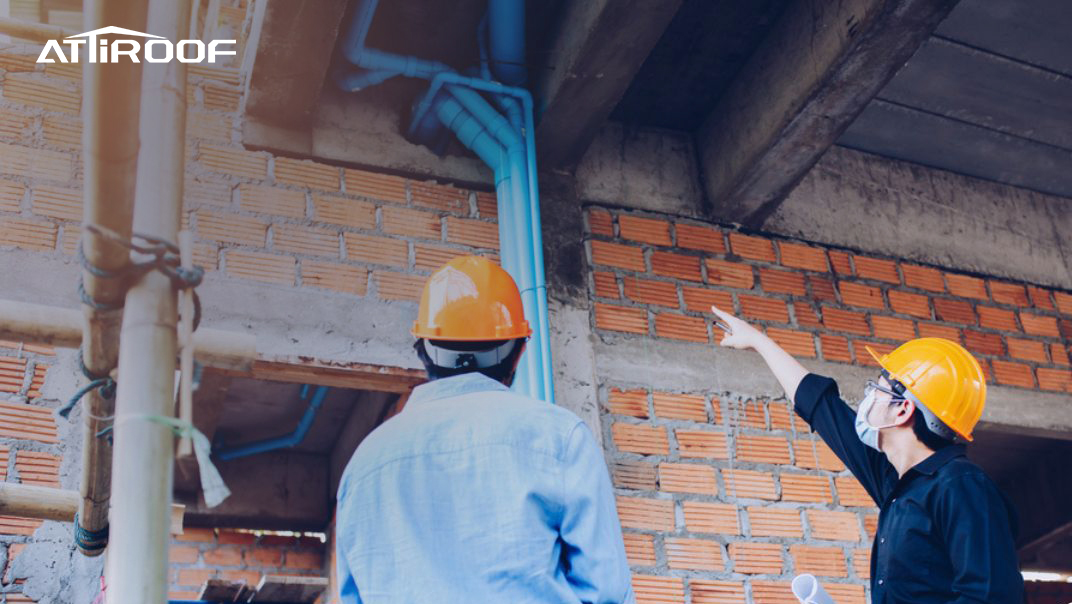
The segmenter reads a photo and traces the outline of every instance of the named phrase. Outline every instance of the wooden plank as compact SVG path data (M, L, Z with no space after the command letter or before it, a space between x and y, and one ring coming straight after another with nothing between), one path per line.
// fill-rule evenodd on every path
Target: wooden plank
M200 600L218 602L241 602L240 596L247 591L244 581L233 581L221 579L209 579L202 586L198 598Z
M329 579L320 577L280 576L271 575L264 575L257 587L256 593L251 602L273 602L293 604L312 603L322 594L326 591Z
M320 385L344 388L374 390L385 392L405 393L426 380L425 372L420 370L353 362L335 362L315 360L305 357L295 359L273 360L259 360L254 362L250 373L230 370L221 370L221 374L273 381Z

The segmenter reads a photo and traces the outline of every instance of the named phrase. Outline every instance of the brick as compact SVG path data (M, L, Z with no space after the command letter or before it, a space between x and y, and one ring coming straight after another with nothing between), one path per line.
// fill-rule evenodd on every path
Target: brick
M1058 291L1054 291L1052 292L1056 306L1059 312L1063 314L1072 316L1072 294Z
M31 536L43 523L43 521L7 516L0 516L0 534L7 535L14 535ZM15 548L18 544L12 544L10 548ZM9 594L8 602L12 601ZM29 602L29 600L23 600Z
M27 451L18 451L15 455L15 468L19 477L19 481L25 484L40 486L59 487L59 466L62 459L59 455Z
M613 464L611 469L615 486L622 488L651 491L656 490L658 485L656 468L654 464L635 461L618 461Z
M633 271L642 272L646 271L642 248L599 241L590 241L592 262L597 265L602 265L620 268Z
M731 312L734 307L732 294L723 291L697 287L692 287L683 285L681 289L685 304L685 309L694 312L711 313L711 306L715 306Z
M246 554L246 562L248 566L259 567L277 567L281 565L283 556L281 550L275 548L257 547L249 550Z
M66 113L72 115L79 115L81 107L81 95L76 87L61 79L45 77L40 74L26 73L13 73L6 76L4 81L3 96L5 100L40 108L45 110Z
M865 591L862 585L839 583L825 583L824 586L831 597L835 601L839 603L850 604L866 604Z
M807 573L819 576L838 577L847 577L847 567L844 549L836 547L811 546L800 544L794 544L789 547L790 556L793 560L795 574Z
M183 532L174 537L177 541L186 542L210 543L215 541L215 533L214 529L208 528L188 527L184 527Z
M314 195L312 199L314 208L314 220L351 227L367 229L374 229L376 225L375 207L372 203L337 197Z
M374 277L377 287L377 294L380 299L391 300L410 300L415 301L419 299L426 279L422 276L388 271L374 271Z
M10 246L35 251L49 251L56 249L57 235L57 227L52 223L16 218L0 218L0 246Z
M233 545L250 546L257 542L257 535L253 533L244 531L223 529L219 529L216 541L222 545Z
M332 257L337 259L340 255L340 237L337 231L325 229L300 226L278 225L273 227L273 247L278 250L301 254Z
M704 397L700 395L685 394L655 391L653 395L653 405L656 416L665 419L690 420L688 421L707 422L707 415Z
M965 298L972 298L982 300L988 300L988 296L984 280L979 278L947 272L945 278L949 293L955 296Z
M874 287L847 282L842 281L838 283L838 287L843 304L850 306L861 307L876 309L885 309L885 303L883 298L881 289Z
M748 259L774 263L776 259L773 244L770 240L760 237L744 235L740 233L729 233L730 248L733 254Z
M689 532L740 535L740 530L737 509L733 504L690 501L684 501L682 505L686 527Z
M218 208L226 208L232 205L232 187L228 184L212 181L207 181L188 177L184 183L183 202L184 210L195 209L204 206L210 206Z
M797 324L802 327L817 329L822 327L821 319L818 313L812 305L803 301L797 300L792 303Z
M701 458L728 459L727 437L724 432L697 430L678 429L674 431L680 457L685 458Z
M698 464L674 463L661 463L659 467L659 489L666 492L689 493L694 493L706 495L718 495L718 489L715 471L711 466Z
M344 184L347 194L406 204L407 200L405 179L395 176L353 169L344 169Z
M226 271L228 276L246 278L264 282L285 285L293 285L295 281L296 269L296 262L293 257L240 250L228 250L226 254Z
M216 172L242 178L255 179L262 179L266 177L267 171L267 156L262 154L247 151L243 149L226 147L202 142L198 146L198 161L207 168Z
M182 568L178 572L176 583L181 586L188 586L199 587L209 579L214 577L217 571L214 569L198 569Z
M1046 310L1054 310L1054 307L1049 290L1034 286L1029 285L1027 288L1028 294L1032 304L1034 307Z
M806 474L782 473L780 477L781 489L781 500L786 501L817 503L832 503L833 499L829 480L826 476Z
M363 296L367 294L368 269L335 263L306 260L301 261L301 275L302 285L331 290L354 295Z
M652 604L656 603L677 604L684 604L685 600L683 579L670 577L634 574L632 578L632 585L638 604Z
M809 438L802 438L793 440L793 450L795 454L795 465L800 468L811 469L820 469L838 472L845 470L844 465L827 445L821 441Z
M654 251L651 258L652 272L657 275L698 282L702 280L700 269L700 258L692 256L686 256L670 252Z
M340 190L340 170L336 167L309 161L302 161L289 158L277 157L274 163L274 172L277 181L282 183L322 190L336 191Z
M1002 338L999 334L987 333L967 328L964 332L964 346L970 351L974 353L998 356L1004 356L1005 352L1005 347Z
M901 280L897 270L897 264L895 261L870 257L855 255L853 261L857 276L863 278L877 280L899 285Z
M666 537L664 545L668 568L675 570L719 571L724 569L721 545L716 541L704 539L679 537Z
M676 235L677 246L681 248L703 251L715 254L723 254L727 251L722 231L716 228L688 224L676 223L674 228Z
M657 499L621 496L616 496L616 502L620 523L623 528L642 529L661 531L673 531L675 526L674 513L674 501L669 499Z
M777 543L735 542L729 544L728 549L729 556L733 563L733 571L737 573L750 574L779 574L783 572L783 546ZM783 600L782 602L788 602L791 600Z
M708 284L744 289L751 289L754 284L753 268L749 265L737 262L713 259L706 259L707 279Z
M439 215L431 212L391 206L386 206L382 208L383 229L386 233L405 236L439 240L442 234L441 220Z
M807 295L804 276L800 274L774 269L760 268L760 278L761 286L764 292L773 293L780 293L803 296Z
M410 194L414 205L426 207L462 215L469 215L469 192L451 185L432 182L419 182L410 180L409 184ZM493 214L490 218L496 218Z
M447 241L473 247L499 250L499 239L498 224L472 219L459 218L449 215L446 220L447 224Z
M597 297L618 299L620 296L616 277L613 273L607 272L597 271L593 273L594 291ZM418 267L420 269L420 246L417 247Z
M612 425L612 440L619 451L644 455L665 455L669 453L666 429L662 427L616 422Z
M836 476L835 483L838 494L838 501L841 506L852 507L872 507L876 505L870 496L859 482L852 476Z
M1056 343L1050 344L1050 352L1053 364L1056 364L1068 366L1070 363L1068 352L1064 344Z
M880 366L867 350L868 346L880 357L894 350L895 346L890 344L868 341L855 340L853 347L855 355L855 363L875 367Z
M11 212L19 212L21 203L25 188L22 184L8 181L0 180L0 211Z
M828 272L829 268L826 255L823 249L800 244L785 242L778 242L781 255L781 264L788 267L820 272Z
M240 582L247 585L256 586L260 580L262 573L255 571L231 569L220 570L219 577L225 581Z
M852 356L850 352L847 338L832 335L820 334L819 338L822 351L822 358L827 361L852 362Z
M625 296L639 303L665 306L677 309L680 305L677 292L677 286L671 282L650 280L632 276L628 276L623 278Z
M267 213L292 218L301 218L305 217L306 207L305 194L301 192L273 187L244 184L239 186L240 207L247 211Z
M772 402L767 405L772 430L780 430L796 432L805 432L810 430L806 423L795 414L791 409L791 405Z
M689 584L692 604L745 604L744 586L740 581L710 580L691 578Z
M739 434L737 438L737 460L763 463L786 464L790 462L789 445L785 438L780 436L766 436Z
M598 329L643 334L648 334L648 324L647 311L641 308L614 306L606 304L595 303L595 324Z
M916 265L902 264L901 269L907 286L932 292L936 292L940 293L945 291L945 284L943 278L942 272L933 268Z
M910 320L882 316L872 315L871 320L873 327L875 337L900 341L906 341L916 337L915 323Z
M626 533L623 537L627 559L630 566L637 566L648 567L655 566L656 562L654 547L654 538L650 535Z
M825 278L809 276L808 281L811 292L811 297L815 300L822 301L837 302L838 298L834 284L832 280Z
M241 550L234 548L226 548L222 547L220 548L206 550L203 555L206 565L215 566L239 566L243 564L243 558Z
M642 418L646 418L649 416L647 399L648 395L647 391L642 389L624 390L616 388L612 388L608 395L608 409L611 413Z
M5 112L0 113L0 140L5 140L11 142L31 142L33 138L33 128L35 120L32 116L27 113L8 108L5 108Z
M65 220L82 221L83 217L82 200L82 191L78 189L72 189L53 187L43 185L34 188L31 197L32 210L34 214Z
M1040 389L1061 392L1072 392L1072 372L1066 369L1046 368L1038 368L1037 371L1038 384Z
M743 499L758 499L775 500L777 496L775 481L773 475L768 472L741 469L737 468L726 468L722 472L727 495L734 498Z
M50 150L32 148L4 143L0 143L0 173L26 177L26 178L66 182L73 178L75 171L75 166L72 155Z
M846 252L835 250L829 250L827 252L830 264L835 274L849 276L854 275L850 261L850 255Z
M862 335L870 335L870 328L867 322L866 317L863 313L842 310L824 306L822 310L824 327L833 331L847 332Z
M0 391L15 393L20 391L22 386L27 366L26 359L2 356L0 359Z
M852 550L852 563L854 572L857 577L864 579L870 579L870 548L860 548Z
M814 335L808 332L804 332L786 329L780 329L771 327L766 330L767 335L786 351L795 356L810 358L816 358Z
M481 192L477 191L476 196L477 213L479 217L497 220L498 216L498 210L496 194L493 192ZM607 233L608 236L612 236L614 233Z
M680 315L673 313L657 313L655 317L655 334L660 337L696 342L708 342L707 324L703 318Z
M656 245L670 246L671 242L669 224L666 220L647 218L626 214L619 214L618 219L620 238Z
M812 509L807 509L805 513L811 532L812 539L858 542L861 538L859 524L859 520L855 513L844 511Z
M204 108L229 113L233 113L238 111L242 95L242 91L238 88L233 86L226 86L211 82L205 82L201 87L203 92Z
M187 139L197 139L227 142L231 140L234 123L232 117L213 112L200 111L193 109L187 111L186 133Z
M1061 334L1058 329L1056 318L1030 313L1020 312L1019 317L1025 333L1032 335L1060 338Z
M613 226L613 219L610 212L600 208L590 208L587 213L589 233L610 237L614 237Z
M730 401L730 405L731 413L728 417L728 425L733 429L737 429L742 427L763 430L767 429L765 406L762 402L754 400L748 400L743 403Z
M320 570L324 565L324 557L322 553L318 551L287 551L285 555L285 561L284 566L293 569Z
M200 553L197 547L173 545L169 547L168 560L170 564L193 564L198 561Z
M1019 307L1028 306L1030 302L1025 288L1021 285L1012 283L990 280L989 279L988 283L993 300L999 303L1011 305Z
M936 314L936 318L942 321L967 325L976 325L976 316L971 304L966 301L942 298L932 298Z
M404 240L345 232L343 233L344 245L347 259L369 264L399 267L406 267L409 263L409 257L408 244Z
M933 323L918 322L919 337L937 337L946 339L960 343L961 339L960 334L960 330L954 327L945 326Z
M739 294L738 299L741 305L741 314L746 317L767 321L785 323L789 322L788 306L784 300L744 294Z
M42 118L42 133L44 142L48 145L68 150L77 150L81 148L82 142L82 129L81 120L59 115L49 115Z
M1017 323L1015 313L1009 310L981 305L977 305L976 310L978 314L980 326L988 328L1005 331L1019 331L1019 327Z

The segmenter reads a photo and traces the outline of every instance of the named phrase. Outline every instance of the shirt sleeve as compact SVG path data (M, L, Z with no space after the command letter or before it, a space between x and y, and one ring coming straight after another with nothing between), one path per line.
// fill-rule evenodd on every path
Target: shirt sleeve
M590 431L583 422L578 422L569 436L563 462L563 505L559 531L563 545L562 556L567 580L580 601L587 603L633 603L635 599L631 585L631 579L613 493L604 458Z
M1018 603L1023 602L1023 586L1009 514L1004 500L994 484L983 474L966 474L957 476L946 482L937 500L936 518L954 568L952 591L957 597L949 604Z
M815 430L857 479L876 503L880 506L897 478L896 471L883 454L864 444L857 435L855 429L855 412L840 397L837 384L833 379L809 373L799 384L794 399L796 413Z

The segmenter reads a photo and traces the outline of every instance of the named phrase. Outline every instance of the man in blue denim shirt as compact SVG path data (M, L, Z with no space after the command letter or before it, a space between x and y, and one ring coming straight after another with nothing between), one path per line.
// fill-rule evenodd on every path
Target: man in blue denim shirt
M379 427L362 442L346 469L339 487L336 535L338 577L343 604L383 602L634 602L630 577L611 486L602 453L586 425L571 411L514 393L508 390L529 333L516 285L502 269L483 258L467 257L454 259L428 279L413 333L418 338L415 347L432 380L415 389L402 412Z

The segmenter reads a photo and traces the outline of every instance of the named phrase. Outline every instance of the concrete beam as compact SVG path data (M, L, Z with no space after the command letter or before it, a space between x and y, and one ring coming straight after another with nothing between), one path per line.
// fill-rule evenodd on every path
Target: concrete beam
M807 0L791 3L701 127L698 136L698 149L707 196L717 218L758 229L786 195L913 53L955 5L956 0L851 0L833 3L825 0Z
M274 124L294 126L307 125L311 120L327 73L335 43L347 4L346 0L268 0L255 50L256 57L250 80L246 109L247 113Z
M548 170L570 167L579 160L598 131L626 91L634 77L679 8L682 0L571 0L562 10L548 55L550 68L541 73L534 86L541 115L536 134L540 165Z

